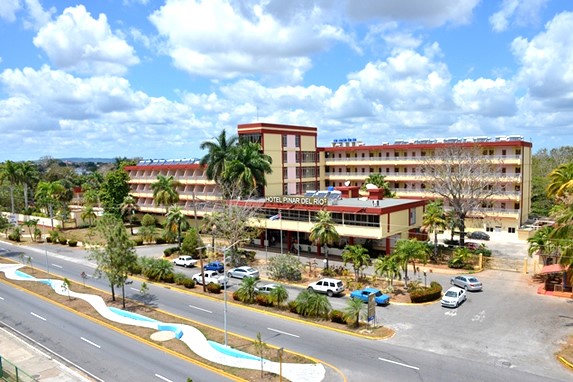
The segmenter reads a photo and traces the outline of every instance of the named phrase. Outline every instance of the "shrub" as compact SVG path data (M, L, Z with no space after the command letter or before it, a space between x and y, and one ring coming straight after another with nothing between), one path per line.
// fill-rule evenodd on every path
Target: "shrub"
M68 241L68 245L71 247L76 247L78 243L77 240L71 239L69 240Z
M166 242L166 240L162 237L156 237L155 240L156 244L165 244Z
M173 254L178 252L178 248L176 247L168 247L162 252L164 252L164 256L167 257L171 256Z
M448 267L454 269L460 269L464 268L465 265L464 262L457 260L459 259L453 258L455 259L451 259L448 263Z
M296 313L298 314L297 308L297 304L296 300L293 300L288 302L288 308L291 313Z
M434 301L441 298L442 292L442 286L437 282L433 281L428 288L424 288L410 292L410 298L412 303L421 303L425 302Z
M195 281L193 279L189 278L185 278L183 282L183 286L186 288L187 288L191 289L195 287Z
M206 288L209 293L220 294L222 288L220 284L211 282L211 283L208 284Z
M134 242L136 246L139 246L143 245L143 241L144 242L142 238L137 238L133 239L133 241Z
M256 296L255 299L258 305L264 306L267 307L271 307L274 305L272 300L270 296L268 295L260 294Z
M296 256L288 255L280 255L274 256L269 259L268 270L270 277L277 280L299 281L302 279L302 275L301 270L303 266Z
M187 277L184 273L179 272L174 274L174 282L178 285L182 285L184 281Z
M129 265L129 273L133 275L138 275L142 274L142 266L140 263L136 262L133 263Z
M58 242L59 240L59 244L63 245L67 245L68 244L68 240L67 239L63 237L59 237Z
M347 320L346 320L344 312L343 312L339 310L334 310L330 312L330 318L331 322L341 324L347 324Z
M52 241L52 237L51 236L47 236L46 238L46 242L49 243L53 242Z
M233 291L232 297L234 301L241 301L237 292L236 290L234 293Z
M322 269L321 274L322 276L327 277L334 277L336 275L335 271L331 268L329 266L328 270L327 268Z
M12 232L8 235L8 239L12 241L19 242L21 241L21 236L20 229L18 228L14 228Z
M162 278L160 279L164 282L169 283L174 283L175 281L175 277L174 273L171 272L169 273L164 274Z

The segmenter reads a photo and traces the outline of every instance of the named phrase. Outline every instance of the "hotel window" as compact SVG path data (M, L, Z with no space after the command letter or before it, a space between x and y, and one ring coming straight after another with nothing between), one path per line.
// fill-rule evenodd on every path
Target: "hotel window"
M516 185L515 187L515 191L519 192L520 190L520 185Z
M504 148L502 151L502 156L506 156L506 151Z
M399 173L399 168L397 167L395 167L394 170L395 173Z
M508 227L508 233L515 233L516 231L515 227Z
M342 173L342 168L339 168L339 173Z
M394 155L395 157L399 157L399 152L395 152Z
M287 135L282 135L282 145L283 147L287 147Z
M362 173L365 173L365 168L360 169L362 170Z
M287 179L288 177L288 168L283 168L283 179Z
M287 157L288 159L287 155L287 152L283 152L283 163L287 163Z
M416 152L412 152L412 157L416 157Z
M283 184L283 195L288 195L288 184Z
M386 152L386 157L389 158L390 157L390 153L388 152Z
M376 172L375 171L374 168L369 168L369 172L372 173Z
M362 153L361 156L363 158L365 158L365 153Z
M506 203L501 202L503 203L500 204L500 208L503 210L507 209L506 208Z
M412 168L411 171L411 173L415 174L416 172L416 168Z
M390 168L386 168L386 173L390 173Z
M299 148L300 147L301 137L300 135L296 135L295 138L295 147Z
M521 209L520 208L520 203L515 203L514 205L514 209L517 210Z
M521 172L520 166L519 168L518 166L515 170L516 175L517 174L520 174Z
M416 210L415 208L411 208L409 211L409 225L413 225L416 224Z
M515 155L521 155L521 149L516 149L515 151Z
M426 152L424 151L422 151L421 154L422 157L425 157L426 156Z

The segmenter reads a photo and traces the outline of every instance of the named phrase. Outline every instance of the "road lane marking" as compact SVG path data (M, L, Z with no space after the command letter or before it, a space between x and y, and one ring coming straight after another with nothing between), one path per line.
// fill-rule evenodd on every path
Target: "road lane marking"
M136 288L130 287L131 290L139 292L140 290Z
M267 330L272 331L277 333L286 335L291 336L296 338L300 338L300 336L286 332L271 328L267 328Z
M4 300L4 298L2 297L0 297L0 300Z
M31 315L35 316L35 317L40 319L44 321L45 321L47 320L43 317L33 312L30 312Z
M415 370L419 370L419 368L414 366L409 365L402 363L390 360L382 358L379 357L378 359L382 361L383 361L394 364L405 367L410 368Z
M483 322L485 318L485 311L483 310L477 314L472 318L472 322L479 321L479 322Z
M452 310L454 311L446 311L444 314L448 316L456 316L457 314L457 310Z
M100 348L101 348L101 346L83 337L80 337L82 340L86 342L95 347Z
M212 314L213 312L199 307L191 305L189 305L189 307L195 309L205 312Z
M164 381L169 382L173 382L173 381L169 379L158 374L155 374L155 378L156 377Z
M51 264L52 266L60 269L62 269L64 268L60 265L56 264Z

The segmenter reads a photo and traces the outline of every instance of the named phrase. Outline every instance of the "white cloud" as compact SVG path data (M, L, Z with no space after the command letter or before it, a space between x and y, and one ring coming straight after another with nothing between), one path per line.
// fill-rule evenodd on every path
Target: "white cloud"
M440 0L410 0L406 1L402 0L368 0L364 1L346 0L346 6L349 17L361 20L371 20L375 19L390 20L409 21L432 27L436 27L446 24L451 24L455 25L468 23L471 20L474 8L479 4L480 0L466 0L462 1Z
M43 26L50 22L53 14L56 12L55 8L51 8L47 11L44 10L42 6L38 0L25 0L26 6L28 13L24 22L24 26L28 29L39 30Z
M7 20L5 21L11 22L15 21L16 17L16 13L21 9L21 2L18 0L2 0L0 3L0 19Z
M194 1L180 1L168 0L164 6L150 16L151 21L166 40L168 53L173 60L175 66L192 74L214 78L233 78L258 74L265 76L282 78L297 83L311 66L309 55L325 50L332 41L349 42L353 40L340 28L322 21L320 8L314 8L310 13L299 13L287 23L283 20L278 20L262 6L252 2L236 8L227 0Z
M47 24L41 28L33 41L35 46L44 50L52 62L59 68L85 74L106 74L113 75L126 73L127 67L139 63L139 59L135 55L132 47L111 32L105 14L100 14L97 20L91 17L83 5L72 8L68 8L53 22Z
M494 80L488 79L480 78L476 80L471 79L459 81L453 88L453 99L455 103L463 112L473 114L478 114L491 117L508 116L514 115L517 110L515 102L515 96L513 87L506 80L498 78Z
M501 32L507 30L510 24L514 24L521 26L537 22L539 18L539 13L549 0L504 0L500 6L500 10L489 17L489 21L494 31Z
M521 65L517 78L518 84L528 92L528 96L535 98L541 101L538 105L557 110L564 109L573 110L573 54L573 35L571 31L573 27L573 13L565 12L557 15L545 26L546 30L529 40L522 37L516 38L513 42L511 47L514 55Z

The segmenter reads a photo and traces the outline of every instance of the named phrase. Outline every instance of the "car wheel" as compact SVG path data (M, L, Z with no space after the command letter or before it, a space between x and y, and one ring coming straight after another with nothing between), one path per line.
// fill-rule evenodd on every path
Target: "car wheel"
M330 290L327 291L327 296L330 297L334 296L333 295L333 292Z
M227 272L227 277L230 278L232 278L233 277L231 272L229 272L228 274Z
M450 280L450 283L451 285L455 285L455 282L452 280Z
M309 286L307 289L309 291L313 291L314 293L314 289L313 288Z
M465 284L464 288L467 292L468 289L468 286L466 285Z

